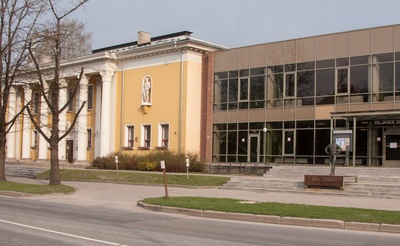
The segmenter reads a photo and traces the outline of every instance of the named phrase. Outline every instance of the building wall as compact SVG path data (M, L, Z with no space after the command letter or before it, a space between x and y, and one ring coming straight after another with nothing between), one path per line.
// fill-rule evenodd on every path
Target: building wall
M213 122L214 126L213 145L213 161L247 162L250 154L252 138L260 140L263 148L263 139L272 149L264 148L258 153L260 161L269 161L278 158L279 162L298 163L315 163L318 158L325 158L323 149L330 140L330 119L340 113L351 120L350 125L354 125L354 135L358 136L357 147L353 154L353 162L371 164L375 155L377 159L384 158L385 153L377 147L379 143L375 143L380 134L385 134L385 129L375 125L372 117L362 116L351 116L363 111L367 115L381 111L392 112L383 115L379 115L380 119L395 117L399 111L399 101L392 96L399 95L400 68L399 70L400 25L389 26L316 36L243 47L215 52L215 70ZM241 79L249 79L249 83L257 83L256 79L251 81L258 76L262 83L259 88L265 93L257 99L251 99L253 93L257 98L256 88L249 87L249 98L242 98L243 89ZM344 84L347 91L339 91L339 71L343 67L348 73L348 82ZM337 117L333 122L333 127L337 129L346 129L344 118ZM292 152L285 153L285 146L294 144ZM269 129L264 138L262 131L263 126ZM293 132L293 137L284 137ZM376 153L368 154L375 149ZM300 140L306 136L306 141Z
M178 52L164 56L142 60L124 61L124 72L118 71L116 75L116 94L118 99L116 100L115 137L115 152L122 150L126 154L140 153L145 153L149 150L161 149L160 136L161 132L159 128L160 124L169 124L169 151L179 152L179 144L182 151L190 151L199 152L199 145L201 94L200 92L201 80L201 54L187 52L182 55L183 63L181 63L181 53ZM151 76L151 101L150 105L143 105L142 100L142 93L143 79L147 76ZM151 125L151 143L150 148L143 148L143 125ZM127 148L126 126L134 126L134 148ZM124 78L124 86L122 126L122 135L120 130L121 122L121 99L122 78ZM180 90L182 84L182 102L180 99ZM182 116L180 116L179 109L182 106Z

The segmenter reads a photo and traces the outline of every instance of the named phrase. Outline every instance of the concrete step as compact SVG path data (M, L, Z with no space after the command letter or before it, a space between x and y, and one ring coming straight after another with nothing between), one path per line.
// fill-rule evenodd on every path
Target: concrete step
M45 171L49 169L47 168L34 167L30 167L12 166L6 165L5 170L5 172L6 176L25 177L30 178L34 178L36 175Z
M348 167L338 166L335 170L336 175L349 176L357 176L359 181L371 181L394 182L400 182L400 168L393 168L371 167ZM330 166L321 166L299 165L283 165L281 166L275 166L263 175L264 177L273 178L283 178L299 180L303 180L305 174L312 175L328 175L330 172Z
M345 185L343 189L326 188L305 188L303 181L290 179L253 178L238 177L232 177L221 189L231 189L264 191L265 192L271 191L276 192L301 192L313 194L321 194L353 196L392 198L400 199L400 182L387 182L383 183L377 182L345 182Z

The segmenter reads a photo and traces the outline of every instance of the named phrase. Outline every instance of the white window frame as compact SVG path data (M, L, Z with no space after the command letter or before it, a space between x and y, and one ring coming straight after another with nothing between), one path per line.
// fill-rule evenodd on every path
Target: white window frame
M89 84L88 87L87 95L87 99L88 103L87 102L88 108L87 106L88 110L94 109L93 108L93 104L94 92L94 88L93 84ZM90 95L92 96L89 96Z
M161 147L165 148L169 148L170 138L170 125L167 123L160 123L158 127L158 134L159 132L158 139L158 146ZM165 127L168 127L168 131L167 134L168 138L165 140L164 138L165 134ZM167 144L165 146L164 144L166 140Z
M130 124L131 125L126 125L125 128L125 144L124 142L125 147L132 148L134 147L134 135L135 137L134 131L134 127L135 129L134 125ZM130 129L132 129L132 138L130 141ZM129 145L129 142L132 141L132 146Z
M33 130L32 133L32 141L31 145L33 148L37 148L39 144L39 132L37 130Z
M146 148L150 148L151 146L151 124L143 124L141 128L142 128L141 135L141 146ZM148 133L149 131L149 138L147 138Z
M87 128L87 149L91 149L93 146L93 142L92 135L93 133L92 128Z

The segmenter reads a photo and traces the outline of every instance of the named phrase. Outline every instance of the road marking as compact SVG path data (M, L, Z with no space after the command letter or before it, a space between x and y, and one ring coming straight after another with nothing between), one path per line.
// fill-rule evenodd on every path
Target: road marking
M123 246L128 246L126 245L122 245L118 243L115 243L101 240L85 237L80 236L72 234L60 232L58 231L50 230L38 227L31 226L23 224L13 222L0 219L0 223L1 222L18 226L32 229L47 232L62 235L85 240L90 241L106 244L110 245Z

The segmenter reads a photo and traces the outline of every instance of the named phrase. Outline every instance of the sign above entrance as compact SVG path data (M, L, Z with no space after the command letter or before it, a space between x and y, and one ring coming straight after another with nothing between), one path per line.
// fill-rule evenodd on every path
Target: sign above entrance
M400 125L400 119L391 119L389 120L377 120L373 121L373 125L376 126L381 126L396 125Z

